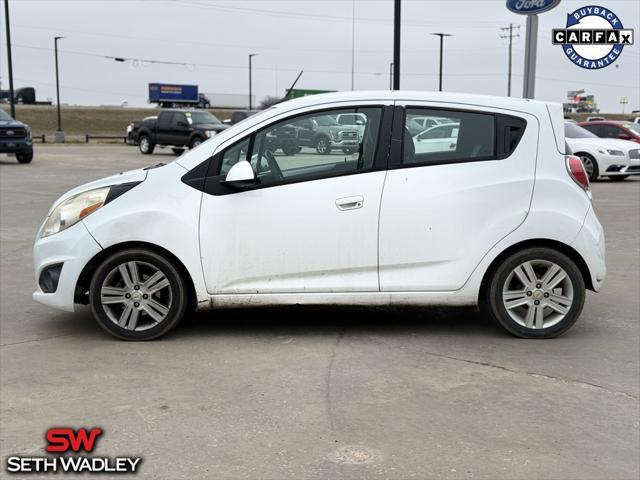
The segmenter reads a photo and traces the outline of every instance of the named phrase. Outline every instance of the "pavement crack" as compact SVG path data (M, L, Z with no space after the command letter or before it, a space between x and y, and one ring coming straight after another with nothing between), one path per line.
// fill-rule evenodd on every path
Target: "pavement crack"
M604 392L610 394L638 401L640 397L623 391L612 390L604 386L584 381L564 378L536 372L531 372L524 370L513 369L488 362L479 361L466 359L458 357L431 352L422 352L428 355L467 363L475 365L493 368L516 374L521 374L537 378L559 382L567 385L576 386L583 388L587 388Z
M331 388L333 369L337 349L341 342L345 334L345 330L342 329L332 346L329 362L327 367L325 393L325 400L330 429L333 431L334 427L333 414L333 408L331 394Z

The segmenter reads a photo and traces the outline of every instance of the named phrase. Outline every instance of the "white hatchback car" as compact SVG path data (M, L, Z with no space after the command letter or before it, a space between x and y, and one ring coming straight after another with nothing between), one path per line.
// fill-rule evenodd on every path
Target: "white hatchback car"
M112 335L126 340L146 340L162 336L178 323L188 309L300 304L323 305L482 305L512 334L528 338L546 338L562 334L576 321L584 305L586 288L598 292L606 275L603 230L592 207L588 180L579 158L566 154L561 105L512 98L402 91L340 93L312 96L281 103L224 131L170 163L118 174L71 190L55 202L38 233L34 249L37 288L33 298L49 306L72 311L75 304L89 304L98 323ZM292 123L321 116L359 113L367 118L357 151L319 155L313 147L302 147L293 155L278 154L277 147ZM455 147L421 153L404 125L407 118L415 116L444 117L457 124Z

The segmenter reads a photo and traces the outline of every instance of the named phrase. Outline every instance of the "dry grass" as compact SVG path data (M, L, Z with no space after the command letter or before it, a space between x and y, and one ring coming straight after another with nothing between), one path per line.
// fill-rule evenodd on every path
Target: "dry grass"
M153 109L114 107L97 107L63 106L61 110L62 126L65 133L71 140L73 137L82 138L86 135L124 136L127 126L131 121L140 120L147 116L156 115L159 110ZM57 123L57 115L55 106L43 105L16 105L16 117L32 127L33 136L40 136L44 134L48 137L55 134ZM221 120L229 118L231 114L231 110L209 110ZM5 110L9 110L8 105L1 105Z

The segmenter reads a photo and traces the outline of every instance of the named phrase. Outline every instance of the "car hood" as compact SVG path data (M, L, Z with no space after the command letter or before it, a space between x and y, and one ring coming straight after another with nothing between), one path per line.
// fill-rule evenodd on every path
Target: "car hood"
M68 191L59 197L53 204L47 215L49 216L55 207L69 198L84 192L102 187L116 185L133 182L140 182L145 180L147 176L149 167L148 167L122 172L78 186Z
M229 128L229 125L223 124L198 124L193 126L196 128L203 130L209 130L216 131L218 132L226 129Z
M27 125L17 120L0 120L0 127L7 128L24 127Z
M612 149L621 150L626 153L630 150L637 149L639 144L626 140L607 138L568 138L567 136L566 140L573 149L573 145L589 145L595 148L606 149Z

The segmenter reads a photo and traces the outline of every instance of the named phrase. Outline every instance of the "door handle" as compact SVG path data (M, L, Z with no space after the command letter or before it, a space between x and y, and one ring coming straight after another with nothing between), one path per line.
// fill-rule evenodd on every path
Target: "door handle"
M352 196L350 197L339 198L335 201L336 205L339 210L350 210L362 208L364 201L363 196Z

